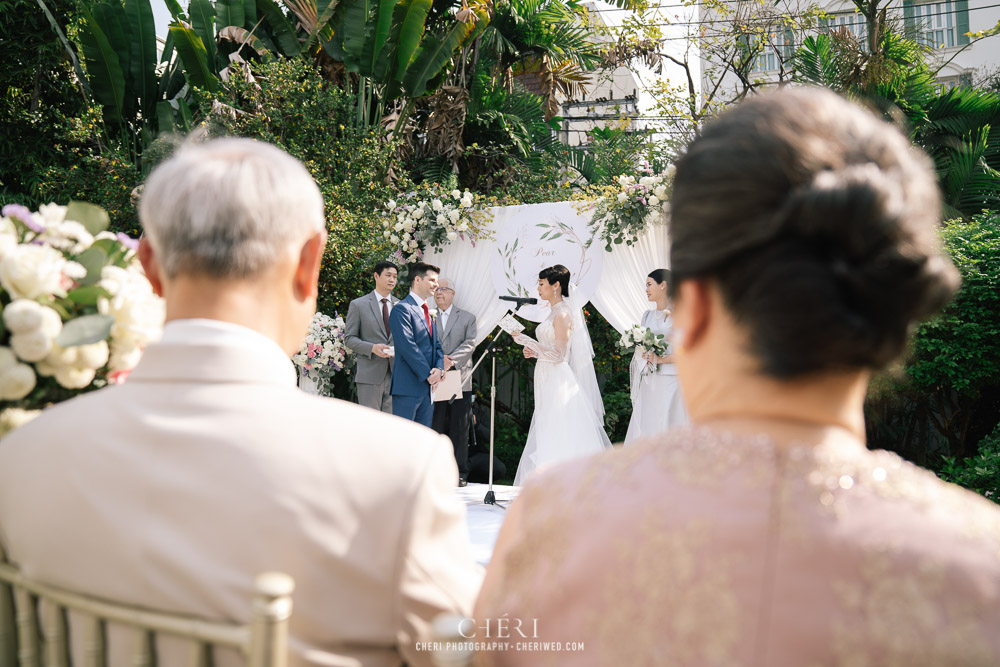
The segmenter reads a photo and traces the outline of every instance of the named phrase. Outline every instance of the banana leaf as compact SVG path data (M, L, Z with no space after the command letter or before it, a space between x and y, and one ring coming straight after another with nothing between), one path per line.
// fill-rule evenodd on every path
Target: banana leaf
M104 106L105 118L109 117L117 124L122 124L125 86L125 79L118 56L107 37L92 13L85 5L81 5L81 12L85 21L79 33L91 87L97 102Z
M129 21L131 37L131 63L132 79L138 99L142 101L142 110L144 114L150 114L159 98L156 71L157 60L155 27L153 13L149 0L131 0L125 4L125 11Z

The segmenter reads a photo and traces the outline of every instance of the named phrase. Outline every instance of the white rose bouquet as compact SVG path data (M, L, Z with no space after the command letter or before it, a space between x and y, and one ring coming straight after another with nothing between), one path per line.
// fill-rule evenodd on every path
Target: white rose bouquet
M669 351L669 343L663 334L656 334L651 329L642 327L634 324L631 328L625 330L617 343L618 347L626 351L635 349L639 349L644 353L652 353L658 356L666 356ZM643 375L653 370L652 364L646 364L643 369Z
M597 229L609 252L614 244L626 243L631 246L648 226L665 221L669 211L669 198L675 168L671 165L663 173L655 174L647 164L640 168L642 175L637 180L634 176L624 175L619 177L617 186L611 193L596 200L591 225Z
M319 395L331 395L331 381L336 374L352 367L355 361L353 352L346 345L344 341L345 321L337 314L334 318L318 312L314 315L302 348L291 358L304 377L308 376L316 382Z
M45 205L35 212L14 203L3 207L0 216L0 373L0 433L28 420L36 409L66 399L84 391L122 380L136 364L144 346L160 336L164 317L163 302L155 296L134 254L139 244L125 235L107 232L108 216L101 208L81 202L72 202L69 206Z
M469 191L453 190L449 192L434 187L421 191L408 193L400 201L390 200L386 205L386 213L382 220L384 229L383 235L396 249L393 255L401 264L419 260L428 247L436 248L457 240L469 240L474 244L477 240L486 238L485 223L489 216L477 206L477 196Z

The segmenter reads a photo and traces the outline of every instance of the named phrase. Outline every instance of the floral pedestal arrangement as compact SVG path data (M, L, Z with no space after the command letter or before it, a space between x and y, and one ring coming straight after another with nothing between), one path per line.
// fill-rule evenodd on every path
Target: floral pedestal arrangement
M327 396L331 396L331 381L336 374L347 370L355 364L353 352L344 344L344 320L337 314L334 318L318 312L314 316L302 347L291 359L299 371L299 387L309 393Z

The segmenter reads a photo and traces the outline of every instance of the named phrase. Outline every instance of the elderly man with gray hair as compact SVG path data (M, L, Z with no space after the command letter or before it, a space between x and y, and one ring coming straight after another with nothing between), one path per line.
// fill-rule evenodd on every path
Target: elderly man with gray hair
M167 321L161 342L149 347L127 382L61 403L5 438L0 449L0 542L8 557L37 579L107 599L217 620L248 621L255 574L276 569L292 576L297 584L290 629L291 665L429 665L430 653L417 650L438 612L468 613L482 576L472 559L463 508L452 494L457 472L448 440L418 425L341 401L309 395L297 389L290 357L300 346L315 309L318 277L326 240L322 195L302 164L275 147L245 139L224 139L183 147L149 176L139 209L146 233L138 255L155 290L165 298Z

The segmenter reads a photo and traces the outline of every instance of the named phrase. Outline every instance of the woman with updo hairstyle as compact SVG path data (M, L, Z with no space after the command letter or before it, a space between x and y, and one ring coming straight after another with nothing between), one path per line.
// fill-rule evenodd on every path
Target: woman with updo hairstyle
M523 488L504 523L476 608L476 618L542 618L535 641L586 642L572 664L798 667L806 665L997 666L1000 657L1000 507L887 452L866 450L863 405L871 373L900 356L916 323L937 313L959 286L957 274L937 237L941 203L931 162L895 128L829 91L798 86L754 97L707 124L675 166L670 225L675 360L692 424L541 475ZM486 664L535 664L532 656L513 652L486 655Z
M624 444L628 445L643 437L661 433L673 427L687 424L689 420L685 409L678 379L672 346L673 322L671 314L669 292L671 277L670 271L666 269L656 269L649 274L644 282L647 300L655 304L655 308L644 312L639 327L662 337L667 347L665 356L636 347L630 367L630 392L633 408Z

